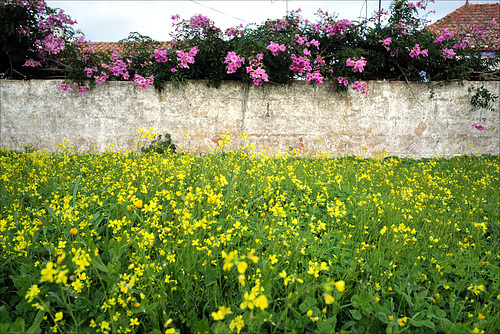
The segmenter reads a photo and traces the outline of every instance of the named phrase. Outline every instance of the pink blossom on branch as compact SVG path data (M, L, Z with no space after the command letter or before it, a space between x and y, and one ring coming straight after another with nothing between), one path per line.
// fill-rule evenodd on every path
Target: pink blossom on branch
M443 51L443 55L445 59L453 59L456 54L454 50L452 49L444 48Z
M419 44L415 44L415 46L411 50L407 47L405 48L411 52L409 54L411 58L416 58L421 55L424 57L427 57L428 55L428 51L427 49L421 50Z
M349 58L348 58L346 62L346 66L351 67L353 67L352 71L355 72L363 72L364 68L365 65L366 67L366 61L363 57L359 60L354 61Z
M280 44L282 45L272 42L266 47L266 49L271 51L274 56L276 56L278 55L280 51L284 51L286 50L286 46L284 44Z
M139 85L139 87L143 90L145 90L147 86L151 86L153 84L154 80L154 76L152 74L149 78L145 78L137 74L135 74L134 77L134 82Z
M245 62L245 58L241 57L234 52L229 52L225 59L224 63L226 63L227 72L228 74L235 73L239 67L240 68Z

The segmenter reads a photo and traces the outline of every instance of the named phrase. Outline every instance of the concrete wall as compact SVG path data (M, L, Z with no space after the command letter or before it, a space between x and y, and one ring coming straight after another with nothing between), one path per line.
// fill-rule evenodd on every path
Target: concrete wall
M225 82L219 89L207 88L202 81L190 81L177 88L170 86L160 94L151 87L143 91L131 82L113 82L105 84L86 94L66 93L57 88L59 81L2 81L0 83L0 97L1 147L18 148L30 143L36 148L57 149L59 143L69 138L69 145L87 147L98 142L100 150L113 143L115 149L135 149L134 139L139 128L147 129L151 127L158 133L171 133L174 142L183 146L185 150L210 151L215 145L214 140L226 129L233 134L247 133L256 145L265 145L283 151L290 147L299 148L299 138L303 139L305 150L310 152L316 150L329 151L333 154L355 154L365 156L376 156L382 154L420 157L447 156L466 154L500 154L499 131L499 101L497 100L494 111L482 110L471 111L469 85L481 86L498 95L500 82L468 83L464 86L453 84L436 88L434 97L429 99L429 87L422 83L388 82L369 82L370 91L367 97L351 90L344 94L334 93L327 85L313 86L305 82L295 82L291 86L269 85L262 87L247 86L239 82ZM471 123L482 123L488 130L482 131L472 128ZM181 133L188 133L188 138L181 138Z

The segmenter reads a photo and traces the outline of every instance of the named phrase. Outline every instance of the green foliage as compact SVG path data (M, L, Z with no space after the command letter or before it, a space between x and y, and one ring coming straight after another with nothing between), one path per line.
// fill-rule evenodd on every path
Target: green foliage
M162 139L162 135L155 135L151 142L150 143L147 147L141 147L141 151L144 153L155 152L159 154L162 154L167 152L176 153L176 145L173 144L172 141L170 134L166 133L163 140Z
M475 92L471 99L471 103L474 109L484 109L492 111L494 110L493 104L498 98L498 96L492 93L488 90L484 88L484 86L474 88L473 86L469 86L469 92Z

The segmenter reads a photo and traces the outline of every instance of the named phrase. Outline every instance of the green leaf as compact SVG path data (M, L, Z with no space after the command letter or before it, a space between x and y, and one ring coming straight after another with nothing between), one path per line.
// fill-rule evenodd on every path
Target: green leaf
M353 307L358 308L360 307L361 301L359 297L360 296L355 295L351 297L351 303Z
M91 264L96 268L105 273L109 272L108 271L108 268L106 267L102 261L99 256L96 256L91 258Z
M41 332L40 325L43 320L45 313L45 311L43 310L39 310L35 318L33 323L29 329L27 330L26 334L32 334L39 333Z
M356 309L352 310L349 310L352 315L353 319L357 320L357 321L361 320L362 316L360 311Z
M315 299L311 297L307 297L305 300L305 304L310 308L314 307L316 303L316 300Z
M434 329L435 327L434 323L428 320L423 320L421 321L422 325L423 325L429 328Z
M437 310L436 311L436 315L442 318L445 318L446 316L446 311L442 310L443 309L439 309Z
M371 294L367 292L364 292L360 297L361 304L362 303L367 303L371 302L372 298Z
M205 317L204 319L199 320L194 329L194 333L203 333L210 332L210 327Z
M45 207L47 211L53 219L54 218L57 222L58 220L58 219L55 213L51 207L50 207L48 203L45 206Z

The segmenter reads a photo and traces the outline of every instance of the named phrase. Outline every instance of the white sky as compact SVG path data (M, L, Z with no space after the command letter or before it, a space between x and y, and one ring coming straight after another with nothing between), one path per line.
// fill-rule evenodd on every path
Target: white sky
M106 1L100 0L88 1L66 0L52 1L48 0L47 5L53 8L60 8L78 22L74 29L79 29L84 33L86 38L95 42L104 41L117 41L127 37L130 32L137 32L160 41L168 41L172 23L171 16L177 14L183 19L187 19L195 14L202 14L212 19L218 27L224 29L241 24L254 23L260 24L268 18L275 19L284 17L287 10L295 10L300 8L302 17L316 22L314 14L319 8L330 13L336 13L339 19L355 20L366 15L366 9L370 18L379 5L379 0L325 0L321 1L309 0L269 0L249 1L245 0L221 1L202 0L164 1ZM428 18L434 22L465 4L465 0L436 0L435 4L429 4L428 10L435 10L436 14L431 14ZM500 0L468 0L472 4L496 3ZM392 1L382 0L382 8L387 9Z

